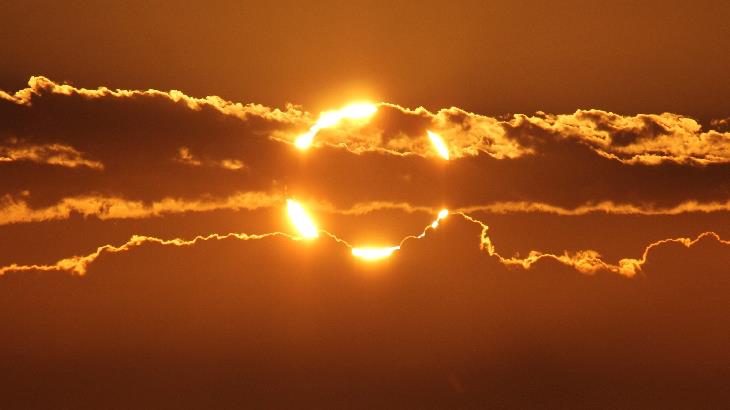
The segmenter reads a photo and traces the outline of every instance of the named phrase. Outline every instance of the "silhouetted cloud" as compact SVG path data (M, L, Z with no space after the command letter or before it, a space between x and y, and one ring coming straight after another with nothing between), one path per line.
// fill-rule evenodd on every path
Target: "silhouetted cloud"
M541 113L531 116L517 114L505 120L472 113L453 107L433 113L423 108L411 109L380 102L377 116L366 125L344 123L335 128L321 130L315 138L321 143L345 147L353 152L380 151L403 155L435 156L425 134L426 130L431 129L441 134L455 157L472 156L482 152L498 159L540 154L547 146L567 140L579 142L589 147L598 155L628 163L657 164L666 161L693 164L726 163L730 161L730 133L714 130L703 131L701 125L693 119L670 113L626 116L600 110L579 110L572 114L557 115ZM222 115L257 124L261 129L253 131L260 135L268 135L283 141L292 141L315 117L292 104L281 110L260 105L235 103L213 96L198 98L188 96L179 91L137 90L111 90L105 87L86 89L54 82L44 77L30 77L29 87L13 93L1 92L0 98L31 110L44 108L35 106L59 96L67 96L66 104L77 104L76 98L99 101L120 100L137 101L141 106L156 101L164 101L173 105L180 105L192 111L214 111ZM715 120L710 124L722 126L724 120ZM9 110L22 117L21 110Z
M156 203L169 198L187 198L192 201L235 196L238 192L294 192L345 210L365 202L407 203L414 207L430 207L445 200L455 210L502 204L501 208L526 208L549 211L592 208L633 210L651 213L653 209L684 209L689 203L722 204L728 201L730 166L725 160L727 135L719 131L703 131L695 121L674 114L621 116L594 109L567 115L519 115L501 120L451 108L432 113L422 108L408 109L383 102L378 111L367 123L343 121L339 126L319 131L313 149L303 154L289 144L315 121L317 117L291 104L283 110L226 101L217 97L191 98L178 91L85 89L59 84L42 77L33 77L26 88L0 100L0 134L11 147L26 147L12 154L15 160L0 163L7 177L2 195L16 196L26 191L29 209L48 208L77 197L112 197L134 202ZM440 132L453 154L448 164L437 157L425 133L428 129ZM682 190L674 189L667 181L684 186Z

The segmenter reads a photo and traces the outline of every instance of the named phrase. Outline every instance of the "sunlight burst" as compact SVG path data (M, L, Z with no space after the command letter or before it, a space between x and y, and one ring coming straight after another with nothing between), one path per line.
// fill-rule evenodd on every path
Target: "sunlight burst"
M296 201L289 199L287 201L288 214L292 223L303 238L308 239L318 238L319 234L317 227L302 205Z
M321 113L319 118L315 124L305 133L296 138L295 145L299 149L304 150L310 147L316 134L322 129L336 126L343 120L353 120L369 118L377 112L377 105L370 103L362 102L348 105L338 110L328 111Z

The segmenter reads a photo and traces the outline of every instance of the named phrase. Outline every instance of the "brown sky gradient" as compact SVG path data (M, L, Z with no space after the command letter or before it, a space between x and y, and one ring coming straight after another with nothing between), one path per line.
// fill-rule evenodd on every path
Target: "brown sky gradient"
M192 247L145 245L130 253L106 255L82 279L64 274L13 274L3 279L2 317L9 331L4 343L4 386L21 386L5 397L15 403L44 404L44 394L61 394L65 402L101 402L122 405L141 400L166 406L235 405L377 405L435 407L489 403L502 406L525 406L537 402L545 406L649 406L668 401L681 407L727 400L724 386L728 281L725 269L728 253L707 239L688 249L680 245L665 245L650 253L646 278L627 279L612 275L587 276L547 263L529 271L506 270L480 252L470 239L479 230L455 218L425 240L411 243L397 257L376 268L355 261L339 246L328 240L305 245L282 238L241 242L234 240L208 242Z
M719 408L730 400L726 387L730 372L730 136L729 5L709 2L586 3L582 2L330 3L217 3L208 5L138 2L96 4L11 2L0 10L0 340L0 408L693 408ZM339 108L357 97L378 103L375 115L319 131L308 151L298 150L292 142L316 122L322 110ZM286 213L286 199L299 199L322 230L317 240L300 240ZM402 246L386 260L370 263L353 257L350 246ZM450 161L438 157L425 131L439 132L449 149ZM428 228L443 207L452 211L436 228Z
M730 5L722 1L613 1L596 4L579 1L529 2L420 2L364 1L348 5L327 1L308 4L297 2L218 2L184 6L171 2L104 2L96 4L73 2L11 2L3 7L0 89L18 89L32 73L91 87L101 84L122 88L181 88L192 95L219 95L231 99L281 106L286 102L302 103L315 110L340 104L364 92L375 99L412 107L423 105L432 109L454 106L485 114L548 112L565 113L580 108L599 108L628 114L674 112L706 119L728 116L724 108L730 105L730 84L725 79L730 63L724 46L729 36Z

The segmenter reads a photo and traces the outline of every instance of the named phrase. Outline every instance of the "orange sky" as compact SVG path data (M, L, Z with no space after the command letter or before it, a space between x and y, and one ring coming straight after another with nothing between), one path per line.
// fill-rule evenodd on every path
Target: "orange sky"
M723 2L614 4L501 2L310 4L279 2L274 5L225 3L195 6L127 2L97 6L70 4L7 4L0 35L0 175L0 398L9 408L88 407L342 407L453 408L718 407L728 401L730 253L730 82L726 81L729 7Z

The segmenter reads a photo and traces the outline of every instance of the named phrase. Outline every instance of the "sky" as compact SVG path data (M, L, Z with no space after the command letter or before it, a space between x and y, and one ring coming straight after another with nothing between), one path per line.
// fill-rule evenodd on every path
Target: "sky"
M716 408L730 400L725 384L730 374L730 92L728 52L730 7L724 2L523 2L229 2L188 4L133 2L9 2L0 14L0 316L0 395L8 408L250 407L539 408Z

